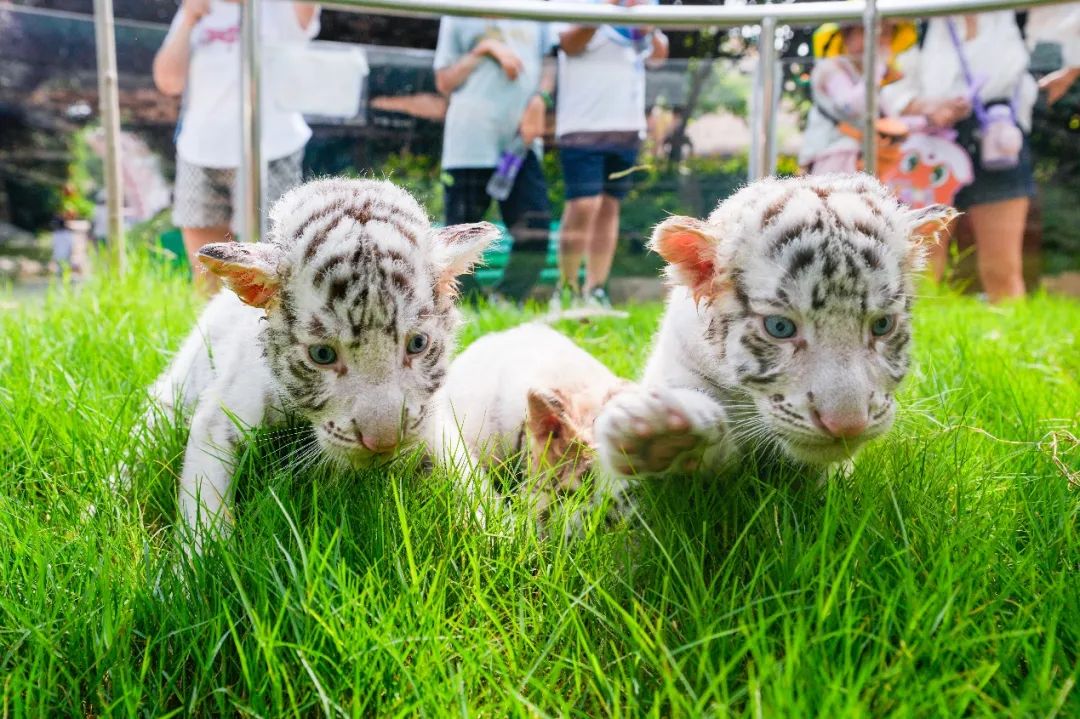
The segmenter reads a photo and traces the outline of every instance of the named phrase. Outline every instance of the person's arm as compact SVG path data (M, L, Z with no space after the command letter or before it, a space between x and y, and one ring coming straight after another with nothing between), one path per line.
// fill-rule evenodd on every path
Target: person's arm
M541 76L539 84L539 92L551 95L554 93L556 85L557 69L553 58L548 56L543 59Z
M657 28L652 32L651 39L651 53L647 61L651 67L658 67L664 64L669 56L669 41L666 35Z
M546 130L547 104L555 88L556 68L551 58L545 58L537 93L530 98L526 107L519 125L519 133L527 145L537 138L543 136Z
M319 8L319 4L306 2L293 2L295 16L302 30L307 30L314 18Z
M180 95L186 86L190 49L190 36L195 24L210 10L210 0L184 0L172 28L154 58L152 72L154 82L159 91L168 96Z
M559 33L558 47L568 55L578 55L585 51L586 47L600 27L593 25L570 25L564 27ZM620 4L620 0L606 0L607 4L616 5ZM633 1L627 4L635 4Z
M1080 66L1075 67L1064 67L1041 78L1038 84L1040 89L1046 91L1048 105L1052 105L1065 96L1071 87L1080 77Z
M947 129L969 116L972 111L972 104L965 98L939 98L929 99L917 98L911 101L900 110L900 116L918 116L925 117L930 125L938 128Z
M481 50L481 43L447 67L436 69L435 74L435 83L437 91L444 96L448 96L456 90L463 83L479 64L483 58Z
M865 87L860 78L851 74L845 67L841 58L823 58L816 63L812 71L810 80L812 100L819 110L834 118L853 124L861 122L865 113Z
M436 88L441 95L448 96L462 84L483 60L486 55L498 62L509 79L515 81L523 68L522 60L504 43L491 38L484 38L455 62L443 68L437 69L435 74Z
M568 55L578 55L583 52L599 28L595 26L573 26L559 34L559 47Z

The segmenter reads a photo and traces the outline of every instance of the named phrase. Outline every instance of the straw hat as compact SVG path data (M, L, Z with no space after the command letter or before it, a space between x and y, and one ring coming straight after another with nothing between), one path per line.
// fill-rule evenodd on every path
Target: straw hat
M843 30L854 27L861 27L860 23L855 22L847 23L838 23L830 22L820 26L814 31L812 39L813 54L817 58L834 57L838 55L846 54L846 50L843 36ZM890 53L894 56L914 46L918 41L918 31L915 23L908 21L899 21L887 20L884 24L892 29L892 39L890 43Z

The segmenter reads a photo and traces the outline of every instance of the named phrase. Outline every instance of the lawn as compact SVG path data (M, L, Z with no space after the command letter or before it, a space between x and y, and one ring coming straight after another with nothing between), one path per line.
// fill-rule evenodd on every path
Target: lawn
M447 476L421 472L416 459L404 459L388 471L336 476L290 468L288 438L261 437L244 452L240 466L238 532L189 568L176 560L174 480L185 438L183 430L170 431L124 495L110 493L106 481L139 413L140 391L158 374L189 327L198 307L182 281L138 263L127 279L101 279L0 315L0 716L206 715L517 716L1080 716L1080 445L1080 303L1040 296L1016 306L991 308L972 300L930 292L917 309L917 364L903 391L903 412L893 433L858 456L854 471L817 488L747 471L726 477L674 477L642 487L639 519L613 528L596 521L575 540L538 535L529 523L482 531L460 507ZM626 319L560 327L622 375L633 376L641 366L661 308L643 305ZM525 315L495 309L469 314L462 341L518 323Z

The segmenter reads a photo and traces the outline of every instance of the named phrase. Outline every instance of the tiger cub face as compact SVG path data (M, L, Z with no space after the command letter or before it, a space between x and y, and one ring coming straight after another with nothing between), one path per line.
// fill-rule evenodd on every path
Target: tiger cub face
M862 175L768 179L746 187L721 204L705 222L674 216L657 227L652 246L669 261L669 276L689 289L707 319L704 343L724 385L734 389L733 432L773 447L800 463L825 464L849 457L861 444L888 431L895 414L894 391L908 373L914 274L922 265L922 249L956 214L950 207L934 206L915 211L903 206L875 179Z
M468 270L499 232L488 222L433 230L423 210L409 194L388 182L329 179L307 183L287 193L270 210L271 229L267 243L222 243L205 246L199 258L248 304L266 309L266 322L260 338L276 384L276 393L289 409L310 421L323 452L353 466L370 463L418 437L429 410L430 398L444 379L458 319L454 303L457 276Z

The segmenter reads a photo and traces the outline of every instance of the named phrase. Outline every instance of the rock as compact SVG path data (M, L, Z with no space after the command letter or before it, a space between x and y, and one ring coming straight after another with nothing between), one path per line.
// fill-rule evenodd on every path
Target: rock
M666 295L666 286L663 280L657 277L617 277L610 279L608 284L611 300L617 304L654 302L663 300Z
M22 279L37 277L45 274L47 270L45 264L39 261L23 257L16 259L17 267L17 278Z
M1042 283L1046 290L1051 293L1075 297L1080 297L1080 272L1064 272L1059 274L1050 276L1043 276Z

